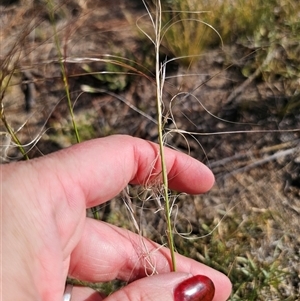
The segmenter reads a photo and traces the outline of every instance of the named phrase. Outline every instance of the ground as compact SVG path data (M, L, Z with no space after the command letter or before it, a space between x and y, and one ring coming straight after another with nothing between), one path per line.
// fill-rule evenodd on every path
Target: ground
M241 257L263 264L260 268L277 264L276 269L286 273L278 289L280 293L265 292L264 300L295 300L299 297L300 253L299 221L300 209L300 117L299 106L286 94L285 83L280 77L267 82L259 75L249 81L242 73L242 67L251 50L242 45L234 44L207 50L203 52L196 63L189 67L183 66L176 61L168 65L164 93L164 104L168 119L166 125L166 144L199 159L210 167L216 176L216 184L210 192L202 196L180 196L177 202L176 230L181 233L190 231L190 237L201 237L189 243L180 237L175 238L179 251L216 267L229 275L233 266L246 271L245 263L238 261ZM138 32L135 21L146 12L140 3L130 5L121 0L112 4L106 1L98 1L96 8L92 3L70 2L56 10L52 21L46 6L10 6L1 8L1 58L2 70L16 68L3 100L5 117L29 152L30 157L44 155L75 143L75 137L73 133L55 38L59 41L66 70L76 120L82 140L114 134L127 134L157 142L155 92L153 58L153 45ZM147 226L142 233L164 243L161 221L162 214L158 212L153 219L155 205L145 202L142 207L149 210L141 217ZM22 158L13 142L7 147L11 137L1 123L2 157L3 163ZM124 69L113 68L113 64L103 62L110 54L124 57L142 63L143 67L129 62L135 74L131 76L120 74ZM113 209L122 206L118 200L113 200L109 206L103 209L101 218L115 222L119 220ZM223 242L224 253L233 253L236 257L224 259L223 266L211 253L216 251L214 243L218 240ZM112 71L97 79L91 72ZM163 49L161 57L172 59L172 55ZM121 226L133 227L130 221L121 221ZM92 88L98 89L93 93L83 93ZM136 73L135 69L142 70L147 76ZM32 100L27 94L32 87L33 91ZM137 207L139 201L137 197L132 204ZM247 285L257 285L253 279ZM58 33L53 33L53 23ZM80 63L73 62L80 57Z

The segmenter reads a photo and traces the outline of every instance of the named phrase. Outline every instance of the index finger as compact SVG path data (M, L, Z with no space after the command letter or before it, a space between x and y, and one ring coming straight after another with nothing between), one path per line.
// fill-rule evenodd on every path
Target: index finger
M51 170L55 170L65 190L77 187L83 194L87 207L91 207L97 205L110 199L120 192L128 183L146 185L155 181L160 181L161 165L158 159L159 153L159 149L158 145L141 139L128 136L118 135L97 139L78 144L55 154L55 160L49 161ZM167 148L165 148L166 163L168 172L169 186L172 189L192 194L196 194L205 192L211 188L214 182L214 177L212 173L205 165L189 156Z

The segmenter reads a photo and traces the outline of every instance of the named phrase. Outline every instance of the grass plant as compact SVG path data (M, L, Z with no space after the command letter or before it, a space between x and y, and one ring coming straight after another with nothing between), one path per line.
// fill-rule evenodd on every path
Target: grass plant
M167 227L166 231L168 239L168 246L170 250L171 257L172 263L172 270L175 271L176 269L175 251L175 247L173 237L173 224L171 218L171 209L169 197L168 180L167 169L165 160L164 149L164 128L166 121L163 115L163 89L165 77L165 65L160 65L160 51L162 28L161 19L162 21L162 9L160 1L156 1L156 6L155 17L153 18L145 2L144 4L147 10L152 23L155 34L155 40L152 40L155 50L156 63L155 67L156 87L156 105L157 109L158 141L160 149L160 158L162 171L163 191L164 202L165 206L164 208Z
M224 44L236 43L247 49L239 63L228 55L224 69L231 65L238 66L245 77L251 77L256 71L263 81L271 83L279 77L289 95L293 96L291 103L286 104L282 118L291 112L296 115L299 107L299 88L296 84L299 79L299 42L299 22L297 18L299 7L296 0L246 1L225 0L221 1L205 1L179 0L143 2L147 13L137 23L151 45L148 49L155 62L154 71L149 64L148 57L124 57L127 53L109 54L100 52L88 57L68 57L68 40L57 28L57 14L64 18L59 12L63 4L56 6L52 0L46 2L53 33L42 38L41 45L50 40L56 48L55 64L58 64L63 84L64 95L71 120L58 121L62 129L55 128L47 137L55 142L59 135L67 139L69 144L99 136L95 126L97 115L103 109L100 105L94 113L80 118L74 110L82 93L91 93L111 96L155 126L160 148L159 158L162 168L161 174L163 181L162 186L150 187L141 191L134 187L123 193L124 203L120 204L116 199L104 208L92 208L93 218L106 220L119 226L132 229L143 235L169 246L173 265L172 270L176 270L175 251L203 262L227 274L233 282L234 290L230 300L278 300L295 301L298 297L296 292L288 289L298 279L295 270L290 269L289 255L297 256L293 250L297 245L283 227L281 219L277 218L275 213L265 209L265 204L256 212L251 202L254 195L243 195L245 188L251 186L254 192L260 192L251 182L244 185L238 175L234 187L238 193L238 203L249 202L248 208L231 204L235 194L230 192L229 206L205 208L206 196L196 201L192 210L192 197L174 195L169 190L164 155L164 145L180 148L173 138L180 136L187 152L201 147L198 136L212 138L215 133L225 135L225 130L214 133L203 133L192 117L192 110L199 109L200 120L194 119L199 123L206 122L201 114L210 113L217 124L222 123L222 118L215 118L214 112L210 112L196 91L202 87L202 83L185 92L171 89L173 84L171 76L167 76L166 67L174 60L187 70L200 59L207 49ZM1 118L6 132L25 158L29 158L28 153L6 116L6 108L2 102L17 68L6 68L9 59L2 64L1 83ZM155 105L147 99L140 107L124 97L135 77L144 81L150 86L155 88ZM91 84L81 84L78 98L72 99L71 83L73 75L69 73L70 64L82 67L80 77L90 76L99 81L99 87ZM181 130L176 109L189 121L189 127ZM104 284L108 293L123 284ZM100 135L117 132L112 123ZM226 192L220 190L217 196L213 194L211 199L225 199ZM69 281L99 289L102 285ZM272 54L269 63L262 65L268 54ZM166 50L171 55L162 60L162 53ZM281 202L281 198L271 195L273 201ZM102 64L105 69L98 70L97 63ZM37 30L43 32L38 21ZM264 135L272 131L264 128ZM17 42L13 48L17 54ZM24 31L23 36L29 36L28 32ZM212 75L207 81L214 80ZM66 39L62 43L61 35ZM113 109L118 109L114 102ZM281 57L281 52L287 56ZM288 131L290 136L294 131Z

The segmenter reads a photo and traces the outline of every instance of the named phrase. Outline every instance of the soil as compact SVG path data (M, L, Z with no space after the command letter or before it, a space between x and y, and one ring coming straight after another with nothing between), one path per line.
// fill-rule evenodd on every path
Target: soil
M271 212L274 220L260 242L265 248L256 247L252 253L265 260L274 249L274 243L281 241L282 247L291 259L288 269L294 277L288 284L291 291L297 294L299 288L300 206L300 109L289 110L288 106L293 100L286 90L286 82L280 77L266 83L260 75L245 85L246 79L242 73L242 67L251 49L236 44L222 48L210 49L202 53L198 61L188 68L176 62L168 65L165 84L164 103L167 112L166 129L173 130L166 137L167 144L202 161L212 169L216 177L216 185L209 194L193 197L197 215L192 212L188 205L181 205L181 217L190 216L191 224L197 224L199 219L210 221L223 216L225 211L228 216L240 215L243 223L256 213ZM138 1L104 1L89 1L69 2L54 14L55 22L63 58L67 57L65 65L76 120L83 140L115 134L127 134L157 142L155 91L152 46L136 29L136 20L146 13ZM0 7L2 27L1 34L1 58L2 70L15 68L14 76L3 100L5 116L29 152L30 157L40 156L69 146L76 142L72 130L66 98L51 19L45 7L26 3ZM100 80L91 74L87 75L87 68L91 71L107 71L108 65L101 61L108 54L114 54L145 64L145 57L149 55L147 76L137 75L126 76L111 74ZM2 156L4 162L20 159L19 150L11 144L9 148L2 146ZM0 129L2 140L9 141L10 137L2 124ZM98 89L95 93L83 93L84 85ZM162 58L172 58L172 54L162 50ZM74 58L81 58L80 64L72 62ZM6 64L6 57L10 57L10 64ZM243 88L239 94L239 86Z

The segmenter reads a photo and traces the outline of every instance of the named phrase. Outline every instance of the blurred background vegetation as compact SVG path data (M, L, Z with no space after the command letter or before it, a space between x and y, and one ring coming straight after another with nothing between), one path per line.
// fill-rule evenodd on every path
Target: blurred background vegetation
M216 184L210 193L203 196L177 195L174 214L176 230L175 240L177 251L216 268L229 276L233 283L232 301L243 300L299 301L300 249L299 231L300 201L300 155L299 150L300 106L300 6L297 0L162 0L163 35L161 53L162 62L168 61L165 89L165 106L172 109L166 112L173 119L165 126L172 130L177 127L196 134L183 136L174 133L167 136L167 144L181 151L188 152L211 167L216 176ZM137 29L142 28L152 38L151 24L141 0L128 1L116 0L111 4L107 1L46 1L0 2L1 24L1 129L1 156L4 163L21 159L25 154L32 158L75 144L74 121L81 141L117 133L128 134L155 141L157 137L154 86L154 54L152 42ZM165 244L163 213L157 205L153 192L131 187L131 208L144 236ZM94 209L94 215L103 220L136 231L126 203L119 197L102 207ZM117 282L100 286L109 292L122 285ZM148 0L149 11L154 15L156 2ZM70 93L71 109L66 100L66 92ZM67 85L62 82L65 76Z

